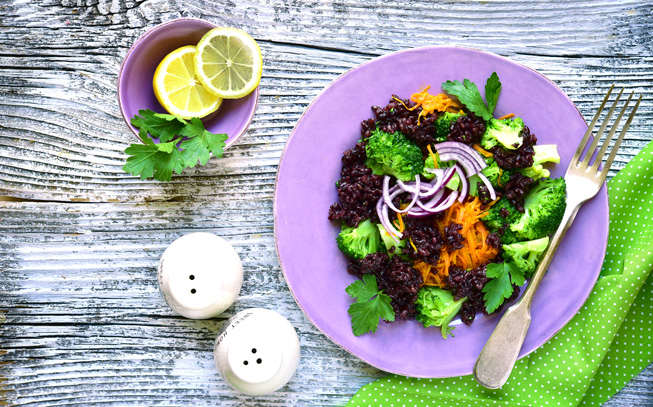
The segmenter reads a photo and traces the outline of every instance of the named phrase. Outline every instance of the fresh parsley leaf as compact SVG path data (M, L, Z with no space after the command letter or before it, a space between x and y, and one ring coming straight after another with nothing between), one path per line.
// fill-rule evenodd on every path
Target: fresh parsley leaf
M205 165L210 157L209 152L215 157L222 157L223 149L226 145L224 142L228 138L226 134L213 134L205 129L200 119L196 118L192 118L190 122L181 130L181 135L190 138L181 142L181 147L183 150L181 154L185 165L190 167L194 167L199 159L200 165Z
M523 285L525 281L524 273L519 269L515 263L512 262L508 263L491 263L487 265L486 272L486 276L491 279L483 288L486 311L490 313L494 312L508 298L512 295L513 289L513 284L519 286Z
M172 115L155 113L150 110L141 110L130 122L139 129L139 137L144 144L132 144L124 151L129 156L122 170L145 179L151 177L160 181L170 181L173 173L181 174L184 168L197 166L198 160L201 165L206 165L211 153L214 157L222 157L227 134L214 134L206 130L203 124L199 118L193 118L189 121ZM151 138L158 138L160 143L155 143Z
M165 143L172 144L173 149L170 152L162 151L158 145L147 145L131 144L125 151L129 156L126 163L123 167L123 170L134 175L140 175L141 180L152 177L157 180L162 181L170 181L173 171L180 175L184 167L181 164L181 156L179 151L174 147L174 143ZM169 147L163 146L164 150Z
M488 111L492 115L496 106L501 89L502 85L500 81L496 72L493 72L491 76L488 79L485 86L485 97L487 104Z
M457 97L469 110L487 121L492 117L485 104L475 83L472 82L468 79L464 79L462 83L457 80L445 82L442 87L446 92Z
M487 81L485 88L487 104L485 104L476 84L468 79L464 79L462 83L457 80L452 81L448 81L442 84L442 89L448 93L455 96L471 111L485 120L489 120L493 117L492 114L497 103L499 94L501 89L501 84L497 74L494 72Z
M352 297L357 298L356 302L350 305L348 312L352 318L352 330L355 336L359 336L367 332L375 332L378 326L380 318L389 321L394 321L395 317L391 302L391 298L378 289L376 278L373 274L365 274L362 281L358 280L346 288L346 292Z
M184 127L186 123L183 119L175 117L177 116L158 114L148 109L146 110L139 110L139 115L135 115L131 120L131 124L140 130L144 130L150 133L154 137L158 138L160 142L167 142L173 139Z

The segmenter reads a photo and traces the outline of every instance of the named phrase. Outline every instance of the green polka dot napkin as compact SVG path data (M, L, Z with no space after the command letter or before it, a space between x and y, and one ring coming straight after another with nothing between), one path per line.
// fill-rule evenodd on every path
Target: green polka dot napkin
M610 203L610 228L607 251L600 277L588 299L576 316L552 339L530 355L518 361L509 380L500 390L489 390L478 385L472 376L443 379L420 379L391 375L364 386L346 406L458 406L465 407L484 406L599 406L619 390L631 379L653 361L653 277L649 277L653 264L653 143L651 143L608 183Z

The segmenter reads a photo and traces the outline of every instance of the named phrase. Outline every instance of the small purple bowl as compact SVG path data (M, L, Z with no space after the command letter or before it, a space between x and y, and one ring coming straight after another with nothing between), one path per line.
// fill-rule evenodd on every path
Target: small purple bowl
M161 106L155 96L152 83L154 74L158 65L165 56L176 49L188 45L196 45L205 33L217 26L209 22L197 19L185 18L180 18L159 25L149 30L138 39L130 49L122 63L118 79L118 100L123 118L133 133L138 137L138 130L129 122L141 109L148 109L160 113L167 113L165 109ZM251 94L239 99L224 99L218 111L202 119L206 129L213 133L225 133L229 136L226 142L227 147L234 143L245 132L252 120L258 103L259 89L258 86Z

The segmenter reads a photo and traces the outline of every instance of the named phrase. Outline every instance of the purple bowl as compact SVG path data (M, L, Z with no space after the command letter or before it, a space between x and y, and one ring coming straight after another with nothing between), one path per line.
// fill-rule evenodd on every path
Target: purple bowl
M123 118L133 133L138 137L138 130L130 124L130 119L137 114L138 110L147 109L160 113L167 113L157 100L154 92L152 83L154 74L158 65L165 56L176 49L188 45L196 45L205 33L217 26L209 22L197 19L185 18L180 18L159 25L149 30L138 39L130 49L122 63L118 79L118 100ZM226 142L227 147L234 143L245 132L252 120L258 103L259 87L245 97L238 99L224 99L218 111L202 119L207 130L213 133L225 133L229 136Z

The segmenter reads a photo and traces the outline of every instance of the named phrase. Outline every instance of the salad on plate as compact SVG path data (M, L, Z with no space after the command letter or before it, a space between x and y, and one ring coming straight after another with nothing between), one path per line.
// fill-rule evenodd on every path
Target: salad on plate
M386 107L372 106L374 117L361 122L361 139L343 154L340 177L336 184L339 200L329 208L329 219L341 223L336 243L348 260L348 272L360 278L345 289L355 300L349 308L354 336L376 331L380 320L415 319L427 327L440 327L443 339L452 334L451 320L459 314L463 323L470 325L478 313L491 314L500 311L504 304L518 297L520 288L533 273L549 244L549 236L558 228L566 207L566 186L563 178L551 178L545 164L561 162L556 145L538 145L536 137L522 119L512 114L497 118L492 115L502 89L498 76L494 72L485 84L485 101L475 84L467 79L442 83L443 93L431 94L429 86L405 100L393 95Z

